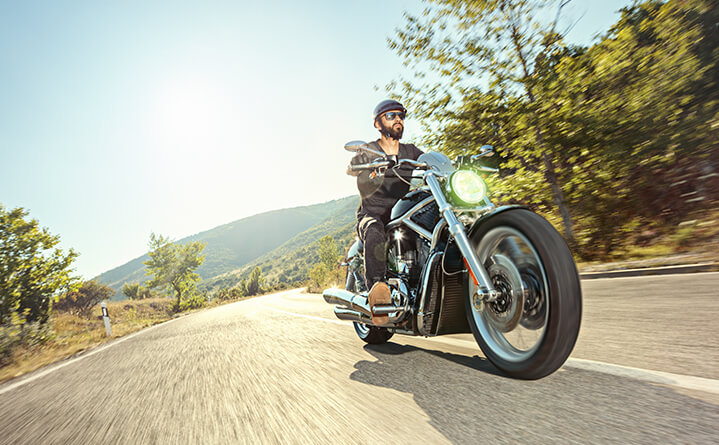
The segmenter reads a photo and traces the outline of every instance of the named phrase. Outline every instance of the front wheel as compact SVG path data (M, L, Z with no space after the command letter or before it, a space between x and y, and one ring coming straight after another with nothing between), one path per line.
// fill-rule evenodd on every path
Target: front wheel
M393 335L393 333L386 329L357 322L353 322L354 328L358 336L364 341L369 344L382 344L387 342ZM358 292L357 288L364 285L363 281L358 285L359 280L355 280L355 277L351 270L351 264L348 268L345 289L356 294Z
M486 357L499 369L512 377L524 379L539 379L556 371L568 358L577 340L581 321L582 302L579 278L571 253L564 240L548 221L538 215L525 209L513 209L498 214L481 223L470 236L477 257L487 270L494 286L503 295L490 304L474 297L475 283L470 279L468 284L469 294L465 300L468 320L474 336Z

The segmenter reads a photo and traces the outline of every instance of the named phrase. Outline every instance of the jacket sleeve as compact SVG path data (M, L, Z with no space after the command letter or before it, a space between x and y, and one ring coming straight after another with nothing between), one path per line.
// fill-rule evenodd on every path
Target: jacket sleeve
M370 171L366 170L358 172L349 172L347 173L357 177L357 186L361 196L365 197L374 194L382 184L382 177L380 176L374 178L370 178ZM364 153L359 153L353 157L350 162L351 165L363 164L371 162L368 156Z

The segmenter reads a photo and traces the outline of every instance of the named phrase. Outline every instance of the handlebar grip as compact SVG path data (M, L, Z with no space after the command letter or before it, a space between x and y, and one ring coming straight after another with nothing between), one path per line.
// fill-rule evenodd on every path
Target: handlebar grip
M379 162L376 162L364 164L356 164L352 165L352 164L348 166L349 171L358 171L378 168L383 167L387 167L390 163L387 161L383 161Z

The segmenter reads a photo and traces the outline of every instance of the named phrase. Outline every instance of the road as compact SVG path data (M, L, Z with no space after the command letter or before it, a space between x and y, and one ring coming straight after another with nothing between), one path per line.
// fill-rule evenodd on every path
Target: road
M469 334L428 339L395 335L386 346L367 346L358 339L349 323L337 320L320 296L291 291L243 301L186 316L117 340L105 346L0 386L0 443L133 443L500 443L719 443L719 294L719 273L637 278L601 279L582 282L585 300L582 330L573 356L559 372L538 381L520 381L503 377L486 361Z

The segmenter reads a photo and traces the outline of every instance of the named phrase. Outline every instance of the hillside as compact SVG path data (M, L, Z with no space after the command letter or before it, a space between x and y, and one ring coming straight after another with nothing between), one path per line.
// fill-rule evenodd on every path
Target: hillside
M308 278L309 271L319 259L317 253L317 241L326 235L332 236L336 241L339 253L345 253L356 234L355 229L356 221L355 210L358 203L353 200L325 220L297 235L271 251L257 258L234 271L220 275L204 282L202 286L208 289L215 289L223 287L231 287L240 282L242 278L247 278L252 270L257 266L261 268L267 284L273 285L279 283L296 284L305 282Z
M332 231L337 231L337 226L330 221L336 220L338 224L345 224L354 218L354 213L359 197L351 196L320 204L272 211L244 218L179 240L180 243L197 240L207 243L205 250L205 263L196 271L204 280L237 270L249 263L287 244L294 238L296 244L309 243ZM147 280L143 262L149 258L144 255L102 274L96 278L119 291L123 284L129 282L143 282ZM116 298L124 298L119 293Z

